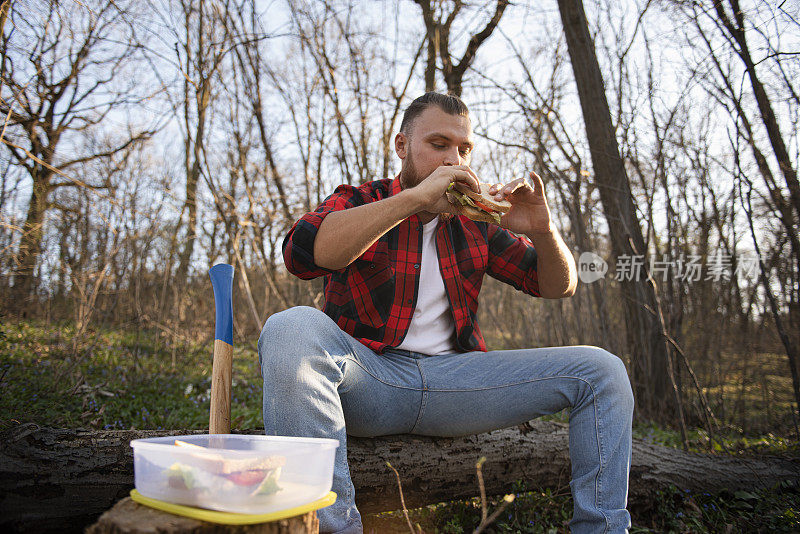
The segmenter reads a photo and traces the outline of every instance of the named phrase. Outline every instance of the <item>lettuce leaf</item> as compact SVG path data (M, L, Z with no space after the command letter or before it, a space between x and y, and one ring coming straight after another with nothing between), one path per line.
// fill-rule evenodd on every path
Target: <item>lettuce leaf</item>
M455 196L458 201L464 206L469 206L479 210L490 215L499 227L501 219L501 215L499 212L491 211L487 211L480 207L475 204L471 197L457 191L453 190L452 192Z
M171 467L163 472L166 475L169 486L178 489L192 490L198 487L197 480L194 470L191 466L178 463L174 463Z
M267 496L276 493L282 489L277 482L281 472L281 468L277 467L267 475L256 490L251 494L254 496Z
M465 195L462 195L459 199L462 205L469 206L479 209L480 209L469 196Z

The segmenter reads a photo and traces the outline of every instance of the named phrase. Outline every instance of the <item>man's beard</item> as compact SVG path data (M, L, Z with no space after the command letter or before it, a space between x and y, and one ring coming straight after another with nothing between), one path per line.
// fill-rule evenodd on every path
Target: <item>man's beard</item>
M402 189L407 189L412 188L420 184L427 176L423 177L419 176L410 151L407 156L403 161L399 177ZM443 222L449 221L455 217L452 213L438 213L438 219Z
M425 177L420 177L414 164L410 150L403 162L400 174L400 182L403 189L413 188L421 183Z

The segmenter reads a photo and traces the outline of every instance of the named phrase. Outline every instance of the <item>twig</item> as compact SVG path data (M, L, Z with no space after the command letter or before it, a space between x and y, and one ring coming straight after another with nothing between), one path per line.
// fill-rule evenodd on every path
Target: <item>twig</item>
M77 381L67 394L69 396L74 395L85 381L85 376L82 374L80 374Z
M479 486L481 501L481 523L472 534L477 534L481 532L497 518L510 503L514 501L515 496L512 494L508 494L503 497L503 501L493 513L487 517L487 503L485 487L482 472L482 465L486 462L486 457L481 457L476 463L476 469Z
M51 171L69 180L77 185L84 187L91 188L88 184L77 179L71 177L62 172L61 170L42 160L23 147L11 142L3 137L0 137L0 141L11 147L21 150L29 157L39 164Z
M484 482L482 472L482 464L486 462L486 457L482 457L477 461L476 466L477 476L479 485L481 501L481 524L485 523L487 519L487 511L486 496Z
M675 379L675 371L674 358L668 342L664 341L664 348L667 361L666 364L668 377L671 384L676 405L678 421L682 440L683 450L688 451L689 447L688 438L682 401L682 396ZM669 337L664 319L662 307L655 280L646 265L643 264L648 284L652 291L655 307L655 311L644 303L644 308L652 314L653 314L658 322L659 332L665 339ZM638 254L637 248L634 243L632 237L628 236L628 243L632 250Z
M413 526L410 519L404 500L401 481L398 471L387 461L386 464L394 473L397 479L398 486L399 490L402 509L405 517L407 521L409 527L412 534L417 534L417 532Z
M730 451L722 439L717 437L715 431L715 427L721 431L721 427L715 416L699 383L699 381L690 364L687 357L682 349L674 339L666 333L663 333L667 340L681 357L684 364L696 389L702 408L702 412L708 426L709 435L709 439L718 443L726 453L730 453Z
M489 525L504 511L506 507L514 501L515 497L513 494L508 494L503 497L503 501L494 512L473 531L473 534L478 534L481 532Z
M5 118L3 125L2 132L0 132L0 140L4 140L7 127L9 123L10 117L12 113L14 107L10 106L9 107L8 112ZM2 6L1 8L0 6L0 12L4 7L6 6Z

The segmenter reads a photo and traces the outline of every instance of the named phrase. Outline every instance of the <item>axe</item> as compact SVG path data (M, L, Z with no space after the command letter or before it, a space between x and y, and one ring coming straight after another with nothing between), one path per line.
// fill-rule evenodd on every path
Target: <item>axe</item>
M233 339L232 289L234 269L232 265L226 264L216 264L209 271L215 299L216 314L215 337L214 341L211 388L210 409L209 434L230 434L231 420L231 386Z

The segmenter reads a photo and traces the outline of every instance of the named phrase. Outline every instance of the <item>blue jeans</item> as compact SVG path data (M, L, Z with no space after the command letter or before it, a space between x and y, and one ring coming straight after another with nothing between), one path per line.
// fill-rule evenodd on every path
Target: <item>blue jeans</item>
M335 457L333 489L339 497L334 505L318 511L321 532L360 533L363 529L348 468L346 449L347 434L364 437L404 433L448 437L480 433L515 425L571 407L569 444L572 470L571 488L575 506L570 529L575 533L626 532L631 520L626 508L630 462L633 395L623 361L601 348L582 346L463 353L433 356L391 349L380 356L341 330L330 317L311 307L295 307L269 317L259 338L258 349L263 378L263 415L266 434L334 438L341 442Z

